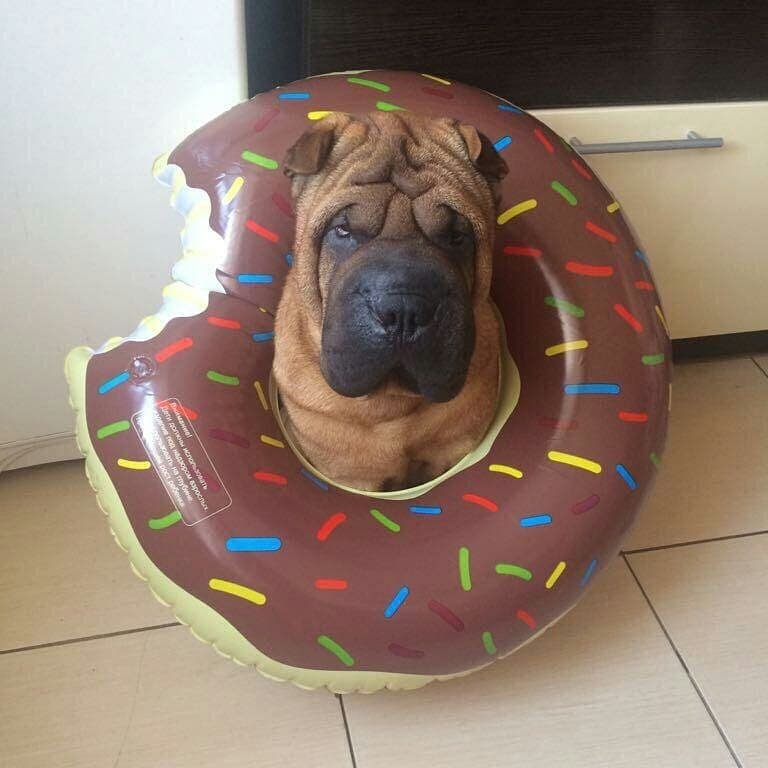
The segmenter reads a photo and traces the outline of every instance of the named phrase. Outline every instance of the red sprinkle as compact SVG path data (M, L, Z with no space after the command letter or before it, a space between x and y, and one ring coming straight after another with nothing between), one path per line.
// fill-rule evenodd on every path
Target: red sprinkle
M252 126L252 130L255 132L261 132L279 113L279 109L273 108L264 113Z
M565 266L566 270L573 273L585 276L594 277L610 277L614 272L614 268L608 265L604 266L587 264L582 262L568 261Z
M426 86L422 88L423 92L429 95L436 96L445 99L453 99L454 97L453 93L448 90L435 87Z
M541 256L543 252L537 248L519 245L508 245L503 248L503 253L506 255L516 255L527 256L537 258Z
M206 319L208 323L214 326L236 330L241 328L239 321L222 318L218 317L210 316Z
M413 658L415 659L424 657L424 652L420 650L411 649L396 643L392 643L388 645L388 650L395 655L406 658Z
M317 589L324 590L345 590L348 586L348 582L343 579L315 579L314 585Z
M585 499L574 504L571 508L571 512L578 515L588 511L594 507L599 503L600 499L599 495L593 494Z
M197 419L199 415L196 411L190 408L172 401L166 401L158 402L156 407L164 407L176 413L180 413L190 420L193 421Z
M518 609L516 612L516 617L525 623L529 628L534 629L536 628L536 622L534 618L526 611L522 609Z
M475 494L465 494L461 497L464 501L478 505L492 512L498 511L498 505L489 499Z
M270 242L277 243L279 239L277 233L265 228L249 218L246 222L246 228L262 237Z
M612 233L600 227L590 220L586 220L585 225L586 229L601 238L609 242L613 243L617 242L617 237Z
M574 168L580 175L586 179L591 181L593 177L588 170L584 165L574 158L571 162Z
M219 440L244 448L249 448L251 444L248 439L234 433L216 428L211 428L208 433L210 437Z
M257 471L253 473L254 479L273 484L280 485L287 485L288 481L284 475L262 471Z
M644 423L648 421L648 414L644 412L639 412L619 411L618 416L620 420L627 422L640 423Z
M620 302L613 305L613 310L637 332L639 333L643 331L643 326L639 320L632 314Z
M644 281L636 281L634 284L637 289L641 290L650 291L654 291L654 286L650 282Z
M278 209L287 216L292 217L293 213L292 207L290 203L283 195L278 192L274 192L271 197L271 200Z
M550 154L554 154L554 148L553 146L544 134L539 128L535 128L533 132L535 136Z
M184 337L160 350L155 354L155 358L158 363L162 363L174 355L192 346L194 341L188 337Z
M337 527L346 521L347 517L345 513L340 512L332 515L321 525L316 534L316 538L320 541L325 541Z
M436 600L432 599L428 601L428 608L454 629L454 630L459 632L464 630L465 628L464 622L445 605Z

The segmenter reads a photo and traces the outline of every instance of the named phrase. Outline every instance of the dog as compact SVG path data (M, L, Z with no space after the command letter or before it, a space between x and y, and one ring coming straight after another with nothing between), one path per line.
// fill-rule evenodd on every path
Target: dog
M283 168L291 180L296 216L294 259L276 314L274 372L285 430L308 461L330 480L359 490L390 491L416 486L441 475L479 444L493 418L498 398L500 327L489 297L498 184L509 170L489 140L473 127L447 118L433 119L399 111L357 117L333 112L301 136L288 151Z

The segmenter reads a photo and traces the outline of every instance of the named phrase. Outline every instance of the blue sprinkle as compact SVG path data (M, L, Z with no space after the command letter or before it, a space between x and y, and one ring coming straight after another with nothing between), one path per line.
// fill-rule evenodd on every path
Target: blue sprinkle
M552 520L551 516L547 514L541 514L543 515L530 516L521 518L519 522L522 527L533 527L551 524Z
M580 581L580 586L585 586L588 582L592 576L596 568L598 562L597 559L593 559L589 564L585 572Z
M409 589L407 586L403 586L396 594L384 611L385 618L391 618L399 609L408 596L409 594Z
M307 92L286 92L278 94L278 98L282 100L307 100L310 98L310 94Z
M635 256L639 259L647 264L649 263L648 257L647 256L642 250L638 249L635 252Z
M503 150L512 143L512 138L509 136L503 136L494 143L494 147L497 152Z
M250 284L269 284L273 282L273 276L268 274L254 274L244 273L238 275L237 279L239 283Z
M115 388L129 379L130 375L128 371L123 371L123 372L104 382L98 387L99 394L104 394Z
M599 394L618 395L621 391L620 385L612 383L585 383L583 384L571 384L564 387L565 394L571 395L588 394Z
M285 260L290 268L293 264L293 256L290 252L285 254Z
M517 114L524 114L524 110L520 109L521 108L509 104L503 103L497 105L497 108L502 111L509 112Z
M281 539L273 537L234 537L228 539L226 543L226 549L231 552L260 552L277 551L282 548L282 543Z
M329 487L327 483L324 482L315 476L303 467L301 470L301 474L312 482L319 487L322 491L328 491Z
M252 334L252 339L257 342L263 342L272 340L276 334L272 331L270 332L261 332Z
M442 512L442 508L438 506L411 506L410 511L415 514L430 515L440 515Z
M617 472L625 482L630 489L631 490L636 490L638 486L636 481L632 475L629 471L624 465L619 463L615 467Z

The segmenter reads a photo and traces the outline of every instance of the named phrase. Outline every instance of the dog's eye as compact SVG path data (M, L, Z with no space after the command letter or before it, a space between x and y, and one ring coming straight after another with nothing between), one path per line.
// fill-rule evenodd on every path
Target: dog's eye
M333 227L333 231L336 236L340 238L347 238L352 234L348 228L345 224L338 224Z
M450 246L458 247L462 245L466 242L468 237L466 233L459 231L455 230L450 233L449 240Z

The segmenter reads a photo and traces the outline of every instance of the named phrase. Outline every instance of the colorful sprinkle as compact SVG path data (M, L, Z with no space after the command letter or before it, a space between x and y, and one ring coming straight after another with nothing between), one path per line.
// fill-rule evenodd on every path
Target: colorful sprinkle
M548 296L543 300L547 306L553 307L561 310L577 318L582 318L585 313L584 309L568 301L552 296Z
M284 486L287 485L288 481L284 475L262 471L257 471L253 473L253 478L266 483Z
M503 225L515 217L536 208L538 203L536 199L527 199L507 209L500 214L497 219L498 225Z
M389 652L399 657L416 659L421 658L425 655L423 651L406 647L397 643L389 643L388 648Z
M560 561L553 570L547 579L545 583L546 589L551 589L556 583L566 568L566 562Z
M588 497L574 504L571 508L571 512L574 514L582 514L594 508L600 502L600 496L593 494Z
M430 516L440 515L442 512L442 508L438 506L411 506L410 511L415 514L424 515L432 515Z
M314 475L305 468L301 468L301 474L306 478L312 482L323 491L329 491L329 485Z
M206 321L213 326L236 330L240 329L241 325L239 321L224 318L209 316Z
M273 281L273 276L269 274L242 273L237 276L238 283L245 284L271 284Z
M400 111L405 111L404 108L388 102L382 101L376 101L376 108L380 110L385 112Z
M216 428L212 428L208 430L208 434L211 438L232 444L242 448L249 448L251 444L248 439L240 435L224 430Z
M500 563L495 566L496 573L500 575L507 575L516 577L529 582L533 577L532 573L527 569L514 564Z
M456 631L460 632L464 630L465 626L463 621L445 605L436 600L430 599L427 605L429 610L439 617Z
M252 339L256 342L260 343L269 341L273 340L275 335L274 330L269 332L258 332L252 334Z
M648 413L643 412L618 411L618 417L619 419L626 422L637 423L644 423L648 421Z
M309 100L311 95L307 92L284 92L277 95L280 100Z
M613 213L614 213L620 209L620 204L616 201L611 202L606 208L607 212L612 214Z
M614 312L626 322L631 327L640 334L643 330L643 325L625 306L617 302L613 307Z
M661 462L660 457L654 452L649 453L649 458L656 468L660 468Z
M207 370L206 376L209 380L230 386L238 386L240 382L239 378L236 376L227 375L213 370Z
M601 395L617 395L621 392L621 388L619 384L611 383L584 383L580 384L571 384L564 387L565 394L570 395L594 394Z
M574 340L551 346L545 349L545 355L549 357L558 355L566 352L584 349L590 345L587 340L582 339L580 340Z
M489 471L503 474L519 479L523 477L523 472L516 468L508 465L500 464L491 464L489 467Z
M575 195L565 186L560 182L554 179L551 183L552 190L559 194L572 206L577 206L578 201Z
M398 591L384 610L384 614L385 618L390 618L395 615L410 594L410 591L408 587L404 585Z
M280 440L264 434L260 434L260 439L263 444L273 447L280 448L285 448L285 444Z
M588 583L592 576L596 568L598 563L597 559L593 559L589 564L587 568L580 581L580 586L584 586Z
M254 382L254 387L256 391L263 409L266 411L269 411L269 405L264 390L260 381L256 380Z
M293 266L293 260L294 262L293 255L290 253L286 253L284 258L288 266L291 267Z
M332 514L321 526L316 533L316 539L322 542L327 540L330 535L336 528L347 520L346 514L340 512Z
M609 265L595 265L570 260L566 263L565 267L567 271L584 276L593 277L608 277L612 276L614 272L614 268Z
M656 314L660 321L664 329L667 336L670 336L670 331L663 313L659 305L655 305L654 308Z
M536 138L544 147L548 153L553 154L554 152L554 147L542 131L538 127L532 132Z
M489 499L485 497L469 493L463 495L462 499L466 502L478 505L492 512L498 511L498 505Z
M325 578L323 579L316 579L314 583L315 588L320 590L341 591L348 589L348 582L343 579L331 579Z
M442 88L438 88L426 86L421 89L424 93L429 95L449 100L454 98L453 92Z
M120 420L106 425L98 429L96 435L98 439L103 439L113 435L130 429L130 422L126 420Z
M226 549L231 552L268 552L277 551L282 548L282 542L280 538L272 537L233 537L226 540Z
M459 578L461 587L465 591L470 591L472 587L470 569L470 555L468 547L461 547L459 550L458 556Z
M130 374L128 371L124 371L103 382L98 388L98 394L105 394L116 387L125 382L130 378Z
M617 472L624 481L630 490L636 490L638 486L636 480L629 471L624 465L619 463L615 467Z
M520 526L524 528L535 527L552 524L552 517L546 513L541 515L529 516L521 518L519 521Z
M589 219L585 223L586 229L597 236L611 243L617 242L617 237L612 233L600 227Z
M350 667L354 665L354 659L343 647L326 635L321 635L317 637L317 643L322 647L330 652L338 658L345 666Z
M308 119L313 121L320 120L334 113L329 110L318 110L316 111L311 111L307 113Z
M293 213L292 207L288 199L278 192L274 192L271 197L273 204L283 213L287 216L292 217Z
M635 288L646 291L655 291L653 284L647 281L640 280L634 283Z
M151 462L146 460L131 460L123 458L119 458L117 461L118 466L126 469L139 471L143 470L147 470L151 468Z
M163 517L155 518L150 518L148 521L149 528L153 530L162 530L175 524L182 520L181 514L178 510L174 510Z
M373 518L383 526L394 533L400 532L401 528L399 524L392 520L377 509L371 509L370 513Z
M155 355L155 359L158 363L162 363L176 354L193 346L193 340L188 337L184 337L158 351Z
M248 150L246 150L241 153L241 158L246 161L267 169L272 170L277 169L279 165L277 161L273 159Z
M642 261L646 264L650 264L647 256L642 250L638 249L635 252L635 257Z
M507 112L517 114L525 114L524 110L514 105L503 103L497 105L497 109Z
M497 140L493 145L495 150L499 152L512 144L512 139L509 135L505 135Z
M175 413L180 413L185 417L192 421L196 420L199 415L196 411L179 403L172 401L162 401L156 406L165 408Z
M580 162L574 158L570 161L575 170L584 178L591 181L593 177L587 168Z
M279 109L273 107L265 111L252 125L252 131L256 132L260 132L265 129L274 118L280 113Z
M213 590L221 592L235 596L257 605L264 605L266 602L266 596L262 593L240 584L216 578L209 579L209 587Z
M225 193L222 198L222 203L226 205L233 201L244 184L244 179L241 175L234 179L232 183Z
M548 459L553 462L566 464L596 474L601 473L602 469L600 464L591 460L579 456L557 451L549 451L547 455Z
M484 631L482 635L482 641L487 654L492 655L496 654L497 650L496 646L494 642L492 634L488 631Z
M527 256L537 258L541 256L543 252L537 248L527 246L515 245L508 245L503 248L503 253L506 255L512 255Z
M391 90L390 86L380 82L358 77L348 77L346 82L371 88L386 93Z
M657 354L643 355L641 360L644 365L651 366L657 365L663 363L665 359L665 353L655 353Z
M278 234L262 226L256 222L248 218L245 223L246 228L251 231L269 241L274 243L278 242L279 238ZM271 280L267 281L271 283Z
M518 609L515 614L518 619L522 621L531 629L536 629L536 622L532 615L523 609Z
M449 86L453 83L450 81L440 77L424 73L419 73L424 77L444 85Z

